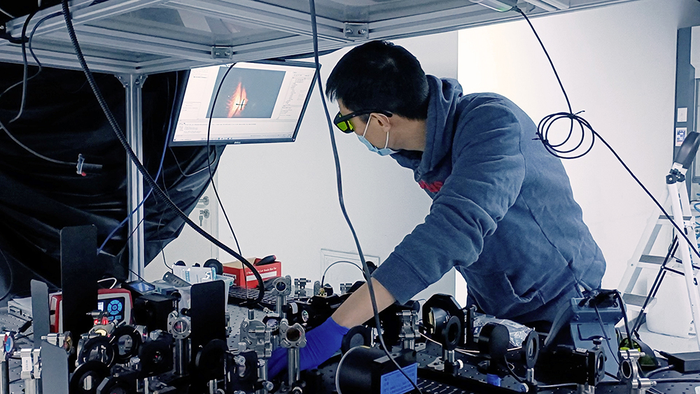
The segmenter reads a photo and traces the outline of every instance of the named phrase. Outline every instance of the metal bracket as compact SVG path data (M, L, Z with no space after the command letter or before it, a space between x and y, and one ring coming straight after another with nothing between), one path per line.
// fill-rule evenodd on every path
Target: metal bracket
M409 349L414 350L416 339L420 338L420 333L417 322L418 320L418 310L403 310L396 313L402 322L402 327L399 336L403 345L403 349Z
M132 86L136 88L142 87L149 75L137 74L132 76L131 74L115 74L115 76L122 84L124 88L128 88Z
M344 34L345 38L355 40L365 39L369 39L369 23L359 23L345 22L344 27Z
M619 376L620 374L622 382L626 384L631 394L644 394L657 383L649 379L641 377L641 375L638 360L646 354L635 349L629 349L620 352L621 358Z
M267 359L271 357L272 353L271 332L271 328L262 321L255 318L253 309L249 310L248 318L241 323L239 341L245 344L246 349L255 351L259 359Z
M211 51L211 55L212 59L231 59L234 53L232 47L228 46L212 46Z

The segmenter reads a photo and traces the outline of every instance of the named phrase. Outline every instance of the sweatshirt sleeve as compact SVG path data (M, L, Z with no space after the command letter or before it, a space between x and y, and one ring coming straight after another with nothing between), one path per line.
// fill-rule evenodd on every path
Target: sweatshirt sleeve
M499 222L518 197L525 174L524 161L520 148L521 125L507 100L490 97L477 99L465 104L457 121L457 127L452 148L452 171L435 197L429 213L424 222L407 235L375 272L373 276L400 302L404 303L417 293L437 281L455 265L468 266L477 260L483 248L484 238L494 232Z

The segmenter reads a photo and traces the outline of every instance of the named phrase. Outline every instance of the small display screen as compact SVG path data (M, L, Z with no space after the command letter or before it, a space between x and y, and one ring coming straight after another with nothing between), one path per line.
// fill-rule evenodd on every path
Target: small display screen
M155 290L156 289L154 285L145 281L140 280L138 281L129 282L121 286L124 288L135 291L141 294L146 294Z
M314 85L316 70L315 63L282 61L267 61L250 63L241 62L233 65L224 65L195 68L190 71L185 92L179 111L177 123L170 145L175 146L186 145L229 144L276 142L290 142L294 141Z
M109 322L114 321L121 322L124 318L124 298L119 297L117 298L113 298L105 299L98 301L98 310L102 312L106 312L106 316Z

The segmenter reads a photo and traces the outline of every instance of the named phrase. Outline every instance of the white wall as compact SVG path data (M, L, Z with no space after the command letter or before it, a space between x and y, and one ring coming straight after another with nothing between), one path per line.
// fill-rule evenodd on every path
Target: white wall
M700 3L694 0L642 0L537 18L532 21L552 57L575 111L585 110L584 116L601 136L607 140L654 195L662 197L672 156L676 44L677 28L700 24ZM339 209L328 130L318 91L315 92L296 141L292 144L233 146L226 148L218 174L220 192L245 256L277 255L284 263L284 274L320 280L320 248L354 252L354 243ZM463 30L459 35L459 78L466 91L496 91L517 102L537 122L546 114L566 110L565 102L541 48L524 20ZM371 153L354 138L334 131L338 141L346 206L365 253L385 258L410 230L424 219L431 201L413 182L411 172L401 168L391 160ZM617 287L654 205L601 142L597 142L592 152L581 159L565 162L576 197L584 211L584 218L609 262L603 285L607 288ZM457 76L457 32L395 41L415 53L428 73L450 77ZM324 80L347 48L322 58ZM224 219L219 220L220 239L231 247L234 243ZM453 291L454 274L444 281L438 291ZM196 236L175 242L187 244L205 242ZM162 270L162 264L152 264L146 271ZM338 107L330 102L331 117ZM222 252L221 261L229 260ZM456 298L463 302L461 291Z
M321 249L356 253L355 244L339 207L335 170L328 127L319 92L316 86L295 143L228 146L225 151L218 170L218 190L245 257L275 254L283 263L283 275L321 280ZM428 214L431 200L415 182L411 171L398 166L393 159L369 152L354 136L346 135L334 129L341 164L345 205L360 241L364 254L379 256L382 261L392 252L394 247ZM395 41L416 55L427 73L457 78L457 31L436 35ZM200 236L182 236L165 249L169 264L178 260L176 249L205 242ZM321 58L323 85L334 65L351 48L346 48ZM219 240L235 249L233 238L223 216L219 216ZM454 272L447 275L433 291L454 292ZM164 267L159 256L147 269L148 278L161 277ZM348 274L347 282L362 279L358 270L336 265L331 270L341 269ZM332 118L338 111L336 103L327 103ZM220 261L234 260L220 250ZM202 256L199 261L205 261L210 256Z
M672 161L675 81L676 36L677 28L700 24L700 4L695 0L641 0L632 2L532 19L533 24L554 62L575 111L586 110L582 115L615 150L655 196L662 197L665 190L664 176L668 173ZM494 91L513 99L537 122L548 114L566 110L566 103L544 54L528 25L523 20L461 31L459 37L459 79L466 91ZM577 201L582 205L585 220L607 259L608 267L602 286L616 289L653 208L653 204L602 143L597 142L592 152L580 159L565 161Z

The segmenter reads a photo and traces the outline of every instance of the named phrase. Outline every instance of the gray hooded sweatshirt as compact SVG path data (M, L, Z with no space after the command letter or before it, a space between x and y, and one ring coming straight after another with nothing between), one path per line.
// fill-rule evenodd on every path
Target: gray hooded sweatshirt
M430 90L425 151L400 151L391 156L402 166L413 170L415 180L434 199L430 211L424 222L407 235L372 275L400 302L404 303L455 267L466 279L470 301L488 314L521 322L552 321L558 310L583 289L599 289L605 269L604 257L583 221L581 208L574 200L568 177L560 160L548 153L536 136L536 125L522 110L506 98L492 93L462 95L462 89L457 81L428 76Z

